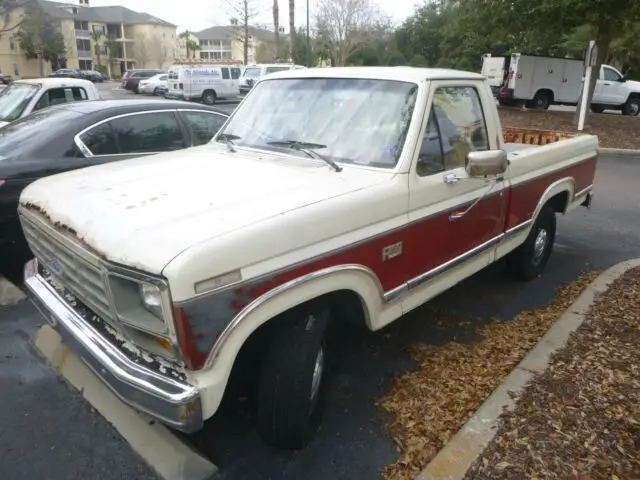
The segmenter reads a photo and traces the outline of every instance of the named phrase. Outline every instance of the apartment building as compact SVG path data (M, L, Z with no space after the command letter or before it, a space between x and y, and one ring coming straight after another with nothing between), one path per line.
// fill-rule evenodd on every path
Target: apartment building
M244 28L237 21L232 19L230 24L226 26L214 26L192 34L198 39L200 50L196 53L199 58L210 61L229 60L234 60L242 63L244 60ZM261 43L273 40L275 36L273 32L264 28L249 26L248 45L249 49L248 59L248 63L255 63L256 52Z
M36 4L46 15L60 22L60 30L64 37L66 53L66 68L95 69L98 64L105 66L112 76L118 77L129 68L165 68L172 64L176 53L176 25L170 23L148 14L134 11L122 6L94 7L90 5L90 0L79 0L75 3L65 3L42 0L36 0ZM40 76L40 62L36 60L28 60L20 50L18 43L9 33L0 37L0 68L3 73L8 73L17 78ZM22 9L12 11L7 24L14 25L20 21L24 13ZM52 67L45 61L44 66L44 75L50 73Z

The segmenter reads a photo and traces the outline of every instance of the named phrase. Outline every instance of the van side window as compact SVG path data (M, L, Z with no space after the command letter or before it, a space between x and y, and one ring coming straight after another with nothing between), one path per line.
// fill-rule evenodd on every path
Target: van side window
M238 68L231 68L231 78L234 79L239 79L240 77L241 70Z
M223 79L228 79L230 78L229 69L227 68L221 68L222 76Z

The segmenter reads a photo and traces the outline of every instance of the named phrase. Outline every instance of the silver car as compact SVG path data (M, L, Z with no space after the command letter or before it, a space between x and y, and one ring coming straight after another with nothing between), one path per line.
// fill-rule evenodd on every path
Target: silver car
M167 73L163 74L158 74L149 78L140 81L138 87L139 93L144 94L159 95L163 95L167 90Z

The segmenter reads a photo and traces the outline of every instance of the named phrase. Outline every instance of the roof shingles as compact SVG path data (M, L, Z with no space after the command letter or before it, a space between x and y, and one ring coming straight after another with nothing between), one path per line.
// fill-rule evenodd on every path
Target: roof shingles
M149 14L137 12L121 6L89 7L75 4L56 2L45 0L38 0L38 3L44 11L55 18L97 22L106 23L122 23L126 24L145 23L162 25L172 27L177 26ZM77 9L77 14L73 14L70 10L72 6Z

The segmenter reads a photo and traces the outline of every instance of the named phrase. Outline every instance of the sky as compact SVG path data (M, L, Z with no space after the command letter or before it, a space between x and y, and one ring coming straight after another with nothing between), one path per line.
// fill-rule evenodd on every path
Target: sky
M179 32L188 28L192 31L198 31L214 25L228 25L233 9L230 5L241 4L241 0L89 0L91 6L98 6L121 5L136 11L151 14L162 19L178 25ZM425 0L378 0L378 4L382 11L391 17L394 22L401 22L414 11L416 5L422 4ZM262 23L272 27L272 0L249 0L260 13L252 23ZM296 24L300 26L306 24L306 0L296 0ZM279 9L280 25L288 26L288 0L279 0ZM313 23L313 10L317 0L309 0L311 21ZM75 0L59 0L68 3L80 3Z

